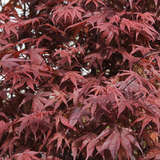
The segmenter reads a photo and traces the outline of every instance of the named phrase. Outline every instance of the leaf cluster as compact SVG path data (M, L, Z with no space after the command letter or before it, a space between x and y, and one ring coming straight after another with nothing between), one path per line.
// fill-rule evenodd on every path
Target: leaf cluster
M160 144L159 140L160 128L160 31L159 27L160 23L160 2L157 0L90 0L11 0L5 4L0 1L0 113L0 158L7 160L73 160L93 160L97 159L101 160L147 160L160 159Z

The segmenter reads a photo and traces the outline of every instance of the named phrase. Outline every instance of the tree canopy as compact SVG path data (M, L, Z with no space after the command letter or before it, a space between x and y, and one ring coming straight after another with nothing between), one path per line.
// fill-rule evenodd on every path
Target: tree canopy
M159 141L160 121L160 50L160 1L156 0L10 0L5 4L0 1L0 158L7 160L97 160L134 160L158 160L160 156L160 145Z

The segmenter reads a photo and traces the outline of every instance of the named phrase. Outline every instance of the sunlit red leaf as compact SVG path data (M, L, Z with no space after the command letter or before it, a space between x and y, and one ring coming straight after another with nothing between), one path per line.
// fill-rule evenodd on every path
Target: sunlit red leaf
M82 19L82 13L86 12L80 7L76 6L72 6L70 2L67 6L64 6L60 5L56 7L53 11L52 21L55 25L56 24L60 22L60 20L62 21L63 19L66 24L67 21L72 23L70 24L74 24L73 23L76 18L80 20Z
M66 72L66 73L61 81L62 84L64 81L70 80L75 86L77 89L77 82L81 82L84 81L84 77L79 74L78 72L74 71L68 71L70 72Z
M51 138L48 144L49 145L51 145L56 139L57 141L57 148L56 146L57 152L61 146L62 148L62 143L64 139L65 144L69 147L69 142L63 133L58 132L54 134L53 137L54 138Z
M25 160L23 159L32 160L38 160L40 159L36 156L38 153L38 152L27 150L26 150L22 153L18 153L13 156L14 159L17 160Z

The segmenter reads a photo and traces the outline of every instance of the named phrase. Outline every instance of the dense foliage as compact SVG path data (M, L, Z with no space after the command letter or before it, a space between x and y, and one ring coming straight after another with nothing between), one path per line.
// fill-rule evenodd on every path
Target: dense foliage
M145 160L160 159L160 145L159 141L160 123L160 28L160 2L156 0L40 0L10 0L6 5L1 2L0 23L0 158L7 160L97 160Z

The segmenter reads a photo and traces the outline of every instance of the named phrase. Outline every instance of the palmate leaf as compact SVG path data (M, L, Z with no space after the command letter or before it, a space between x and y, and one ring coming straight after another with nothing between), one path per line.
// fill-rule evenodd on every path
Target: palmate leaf
M40 159L36 156L39 152L28 150L23 151L25 152L14 154L16 155L12 156L13 159L18 160L27 160L25 159L30 160L38 160Z
M17 27L18 27L17 23L9 21L6 23L1 25L0 28L5 31L8 36L12 35L10 34L15 34L18 40L19 37Z
M108 22L104 23L102 23L95 27L96 28L101 32L102 32L102 38L105 38L106 45L109 45L114 37L116 37L114 38L118 37L119 33L119 28L116 26Z
M93 95L91 96L87 99L88 103L92 105L92 107L96 107L95 108L99 107L108 113L110 113L110 109L108 107L108 103L109 103L108 99L112 97L109 96L109 97L106 95L101 95L95 96ZM114 98L113 95L112 98ZM113 102L115 102L114 99Z
M81 83L85 81L83 80L85 80L83 76L81 76L78 72L74 71L69 71L68 73L67 71L61 81L61 84L65 81L69 80L73 83L76 88L78 87L77 84L78 86L77 82Z
M109 19L110 19L110 24L117 23L117 19L121 19L120 18L116 18L114 17L115 15L115 11L111 8L106 6L106 10L102 10L99 12L88 12L84 15L84 19L85 18L87 19L85 20L89 26L90 24L91 26L96 28L97 26L99 30L102 26L103 30L104 32L103 24L107 25L105 24L108 24L104 22L106 22L106 18ZM98 27L99 25L100 27L100 28ZM106 29L107 31L107 28Z
M50 113L52 112L46 111L41 112L43 111L34 113L28 115L24 114L23 117L19 118L16 123L20 123L20 125L17 129L18 134L21 135L24 130L28 133L26 133L25 142L26 142L28 138L28 137L32 132L36 141L37 139L37 131L40 130L43 134L45 133L48 128L49 130L49 124L48 126L49 122L48 115L52 114Z
M0 62L0 66L4 67L2 68L7 68L11 69L11 68L19 66L18 62L22 62L27 61L22 59L17 58L13 58L12 59L11 54L5 54L7 55L3 56Z
M114 82L109 83L111 82L107 83L110 85L107 87L108 97L110 97L111 100L110 101L112 100L112 104L114 101L116 104L117 105L114 107L118 109L118 113L117 117L119 117L122 112L127 108L133 113L134 110L132 104L131 106L132 102L133 101L126 99L128 98L124 96L123 92L121 92L121 91L116 85L118 84L113 85L112 83ZM111 90L112 92L112 94L108 94L110 93Z
M108 129L103 130L96 138L94 138L88 143L87 148L87 155L86 160L88 160L89 157L92 156L93 153L95 149L96 145L99 141L101 139L102 139L110 134L111 130L110 132L110 129L106 128Z
M149 115L145 113L141 113L141 116L134 121L133 124L137 123L141 121L142 121L142 127L139 135L141 136L143 131L144 131L144 128L149 124L151 123L149 122L152 122L156 124L158 131L159 133L160 127L159 117L156 117L152 115Z
M36 49L29 54L33 55L31 56L31 60L25 60L18 58L9 58L10 55L8 54L3 57L2 58L0 62L0 66L1 64L4 69L10 69L10 73L9 70L6 75L6 81L10 81L11 82L14 89L16 89L20 88L26 84L30 88L34 91L35 86L38 86L38 81L45 77L49 77L51 76L48 71L49 71L49 69L45 63L42 57L38 53L44 50L39 49L37 51ZM28 63L32 61L35 61L35 64L29 65ZM15 68L16 66L16 70L12 70ZM43 63L45 65L40 65ZM24 52L26 52L25 50Z
M32 49L26 50L22 53L30 56L30 60L34 63L32 64L40 64L38 65L42 64L42 63L44 60L41 55L45 52L46 49L44 48L32 48L34 49L30 48Z
M114 160L116 156L120 146L120 139L121 141L120 133L116 130L115 129L109 137L108 135L108 137L103 144L99 149L98 152L100 153L105 150L108 149L109 149Z
M41 77L49 77L51 76L47 73L48 69L47 66L42 66L38 64L28 65L29 64L20 65L15 62L14 62L16 66L16 70L12 70L6 74L6 81L10 81L11 82L14 89L15 90L19 88L20 88L26 84L30 88L34 91L35 90L35 86L38 86L39 82L37 82L43 78ZM13 66L12 68L14 69ZM23 60L22 61L23 63ZM7 67L8 69L8 66Z
M67 100L67 96L65 92L62 90L60 90L59 86L55 85L54 87L53 85L52 91L50 96L51 96L48 100L44 107L47 108L45 107L52 106L53 104L54 108L54 112L55 111L59 108L61 104L66 104L64 105L68 106Z
M56 126L57 131L58 130L60 123L69 128L73 130L74 131L76 131L76 128L72 125L70 123L68 119L64 116L63 116L61 112L59 114L55 116Z
M18 72L20 71L14 71L18 74L16 74L12 72L8 72L8 74L6 76L6 81L12 80L10 81L12 81L12 88L11 88L13 92L13 90L17 90L17 89L22 87L26 84L28 84L26 85L34 91L34 85L37 85L38 84L36 80L33 81L32 77L31 76L31 75L26 73L25 77L23 74L22 76L22 71Z
M100 86L96 84L96 87L92 89L91 87L90 93L92 93L87 100L89 103L96 107L98 106L100 107L107 112L110 113L110 111L112 111L116 109L118 109L118 113L117 117L119 118L119 117L126 108L127 108L133 113L134 110L132 104L131 100L128 100L127 97L124 96L120 89L116 86L118 84L113 84L116 82L107 82L106 80L106 87L102 86ZM92 95L93 93L91 92L95 92L96 90L96 94L102 92L101 94L97 95ZM112 106L113 107L108 107L110 104L111 102ZM94 83L93 86L95 85Z
M120 26L121 31L122 31L128 34L129 33L133 31L136 31L136 39L138 39L139 34L141 34L145 37L149 39L154 41L156 37L158 37L159 34L152 26L145 23L140 23L137 21L132 21L128 19L124 18L122 18Z
M72 147L71 145L72 152L73 160L76 160L76 158L78 154L79 151L83 150L83 148L85 148L89 142L93 140L95 137L96 139L96 135L92 133L88 133L88 134L82 136L78 138L74 141L72 143ZM90 152L92 152L91 149Z
M61 59L61 61L60 59L57 63L61 65L62 65L62 61L65 65L65 63L70 65L70 67L72 63L72 59L75 59L77 62L77 59L75 53L79 51L74 48L69 47L71 48L63 50L60 50L62 49L56 50L56 51L54 55L54 56L59 55Z
M102 24L105 20L105 18L104 13L98 12L94 12L94 14L91 14L90 12L88 13L83 17L87 18L86 21L87 23L92 25L92 27L96 25Z
M82 20L82 13L86 12L80 7L78 6L72 6L72 3L70 3L66 6L60 5L53 9L53 13L52 20L53 24L55 24L60 23L63 19L66 24L67 20L69 22L72 24L74 23L75 19Z
M149 12L144 12L146 13L137 13L137 20L140 19L142 20L142 22L150 24L154 24L155 22L154 18L154 14L153 14Z
M105 95L103 94L107 93L107 88L103 86L97 85L96 85L92 87L94 88L89 92L95 92L93 93L97 96L98 95Z
M50 92L39 92L33 97L32 106L32 111L35 112L43 111L44 110L46 105L48 102L49 96L53 94Z
M101 134L94 139L88 143L87 148L87 159L91 156L92 156L94 150L96 146L97 145L98 145L97 150L98 153L102 154L104 150L106 150L108 149L111 153L113 159L115 159L117 155L120 148L121 147L123 147L127 155L126 157L131 158L132 156L132 152L133 150L131 144L135 145L139 150L143 153L141 148L135 138L131 133L131 131L127 128L122 128L120 132L116 127L113 130L109 129L105 129L105 130L101 132ZM103 139L103 143L98 144L99 141L102 141ZM107 135L107 139L106 137Z
M70 143L65 136L65 134L64 133L56 132L53 136L53 137L49 139L49 141L47 145L47 147L49 150L50 151L53 146L54 145L52 145L54 141L57 141L56 147L57 151L61 148L62 148L62 147L63 140L68 147L69 149L69 145Z
M120 73L120 77L122 74L123 76L127 76L127 77L125 81L126 82L128 83L119 83L119 88L120 90L124 90L129 93L129 92L136 93L138 96L138 93L142 93L143 92L144 97L147 94L149 94L149 91L147 90L155 90L155 88L148 80L141 76L137 73L132 71L128 72L129 71L125 71L121 74ZM146 86L148 87L145 87Z

